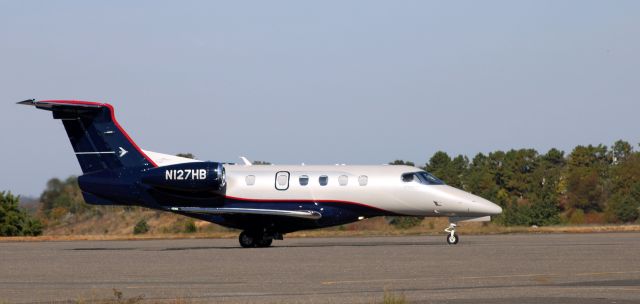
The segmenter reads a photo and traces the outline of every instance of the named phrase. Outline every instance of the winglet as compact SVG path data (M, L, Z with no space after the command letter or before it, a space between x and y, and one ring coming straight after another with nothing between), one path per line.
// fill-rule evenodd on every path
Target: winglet
M18 102L16 103L22 105L35 106L35 99L30 99L26 100Z
M244 163L245 166L252 166L252 164L246 157L242 156L240 156L240 158Z

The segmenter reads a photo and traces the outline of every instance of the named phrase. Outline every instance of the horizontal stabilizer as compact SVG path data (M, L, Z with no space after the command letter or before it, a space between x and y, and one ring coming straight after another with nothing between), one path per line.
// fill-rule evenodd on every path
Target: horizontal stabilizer
M191 207L171 207L170 210L176 212L194 213L215 214L223 215L226 214L238 214L257 215L280 216L292 217L313 220L321 219L322 215L318 212L309 210L298 210L294 211L288 210L266 209L238 208L213 208Z
M67 108L95 108L97 109L105 106L105 104L93 102L78 101L70 100L51 100L37 101L34 99L30 99L18 102L17 104L30 106L34 106L40 109L51 110L55 107L62 109Z
M27 100L22 101L16 103L18 104L23 105L35 106L35 99L29 99Z

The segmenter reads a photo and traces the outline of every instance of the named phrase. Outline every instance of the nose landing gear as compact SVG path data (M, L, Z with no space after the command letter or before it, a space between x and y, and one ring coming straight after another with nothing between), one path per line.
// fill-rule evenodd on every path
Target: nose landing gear
M458 226L454 223L450 223L449 227L447 227L444 231L448 233L447 236L446 240L449 245L454 245L458 243L459 241L459 237L456 232L456 227Z

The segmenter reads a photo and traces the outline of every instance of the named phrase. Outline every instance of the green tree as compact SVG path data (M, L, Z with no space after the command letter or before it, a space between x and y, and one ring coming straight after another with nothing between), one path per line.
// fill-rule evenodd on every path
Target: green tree
M602 211L606 199L605 182L607 178L610 161L609 153L606 146L602 145L594 146L590 145L588 146L577 146L568 157L567 180L567 195L568 207L581 209L586 212L593 211L595 212Z
M397 159L392 162L389 163L389 165L402 165L411 166L415 166L415 164L414 163L410 161L406 161Z
M505 189L515 196L521 198L525 197L531 191L531 187L534 182L532 174L538 166L538 153L532 149L521 149L519 150L510 150L505 154L502 165L501 164L502 177Z
M27 212L19 207L19 197L14 196L9 192L0 192L0 236L36 236L42 234L42 224L37 220L28 215Z
M144 234L148 232L149 232L150 228L146 220L144 219L140 219L136 224L133 229L133 234Z
M634 152L622 158L612 166L610 175L611 189L612 193L619 193L628 194L634 184L640 183L640 153Z
M617 194L612 197L607 206L606 212L608 217L610 221L624 223L637 221L638 217L640 205L640 198L635 194L627 196Z
M534 201L531 205L527 206L525 213L527 222L526 225L534 225L541 226L554 225L560 223L559 208L557 202L549 198L550 199L543 199L538 201Z
M459 155L453 158L449 164L448 173L448 179L447 183L452 186L458 188L466 190L468 186L465 184L464 177L468 174L469 164L469 159L465 156Z
M188 219L185 223L184 233L193 233L197 232L197 227L194 220L192 219Z
M266 161L262 161L258 160L257 161L253 161L252 164L255 165L271 165L272 163Z
M176 156L185 158L194 159L195 159L195 155L191 153L180 153L176 154Z
M437 151L429 160L426 165L425 170L430 173L448 183L450 179L450 170L451 159L449 155L445 152L441 151Z
M575 168L571 169L567 179L568 192L567 196L569 208L574 208L581 209L586 212L589 211L601 211L604 204L604 189L603 182L597 171L591 168Z
M560 199L563 190L561 186L563 169L565 164L564 153L556 149L551 149L545 154L538 157L537 165L531 175L529 191L526 196L532 203L529 215L534 225L546 225L559 223L559 214L561 210Z
M617 140L614 144L611 152L614 163L618 163L618 162L626 160L633 152L633 148L628 142L621 140Z
M407 229L412 228L418 226L422 222L424 218L422 217L404 217L393 216L391 217L387 217L388 220L391 225L399 229Z
M480 152L474 157L469 166L468 172L465 178L466 190L470 192L492 201L497 202L496 197L500 189L495 180L495 174L491 168L489 158Z
M50 179L47 183L47 187L43 192L40 197L42 204L42 212L48 217L59 215L64 215L65 213L78 214L90 209L91 207L85 203L82 194L75 176L71 176L64 181L54 178ZM55 210L57 212L51 212Z

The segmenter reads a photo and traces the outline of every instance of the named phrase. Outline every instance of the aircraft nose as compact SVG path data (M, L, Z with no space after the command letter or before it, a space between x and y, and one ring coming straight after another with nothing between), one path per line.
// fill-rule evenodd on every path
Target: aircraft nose
M434 191L438 191L437 193L442 199L441 203L444 202L444 209L450 207L452 212L463 212L468 213L471 215L485 216L498 215L502 213L502 208L496 204L479 196L475 195L453 187L444 185L444 186L433 187ZM453 208L450 206L459 206L459 209Z
M486 214L489 215L498 215L502 213L502 208L496 204L492 202L485 199L480 198L480 202L482 206L481 208L481 212Z
M498 215L502 213L502 208L496 204L491 202L488 203L492 204L489 206L490 211L488 212L492 215Z

